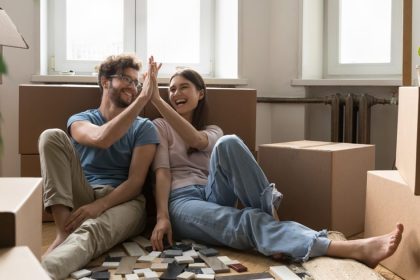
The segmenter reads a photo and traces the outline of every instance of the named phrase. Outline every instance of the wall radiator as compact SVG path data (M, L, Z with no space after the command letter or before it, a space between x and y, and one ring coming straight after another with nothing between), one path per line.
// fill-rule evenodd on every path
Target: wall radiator
M377 104L397 104L397 100L395 96L390 99L380 99L367 94L358 95L352 94L343 95L338 93L333 95L317 98L287 98L265 97L257 97L257 103L302 103L306 104L315 103L323 103L331 106L331 141L336 142L357 143L366 144L370 143L371 109L371 107Z

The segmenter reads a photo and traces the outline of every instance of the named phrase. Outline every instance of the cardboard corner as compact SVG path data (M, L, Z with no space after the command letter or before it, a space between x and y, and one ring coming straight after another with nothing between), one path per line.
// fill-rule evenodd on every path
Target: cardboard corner
M396 166L402 177L412 190L415 195L420 195L420 168L420 156L418 147L420 147L419 127L420 123L419 118L420 117L419 110L420 106L419 89L418 87L399 87L398 119L397 136L396 159Z

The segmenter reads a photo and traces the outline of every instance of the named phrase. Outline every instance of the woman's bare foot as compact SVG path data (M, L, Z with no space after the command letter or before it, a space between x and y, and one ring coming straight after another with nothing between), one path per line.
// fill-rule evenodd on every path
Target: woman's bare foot
M372 268L376 267L379 263L381 261L389 257L394 254L398 247L402 238L402 234L404 229L403 225L399 223L393 231L387 234L380 236L364 239L360 240L365 243L363 247L362 254L359 260L364 263L368 266Z
M328 249L327 254L328 256L332 256L346 258L351 258L361 262L372 268L376 267L379 263L381 261L391 256L397 249L400 243L404 229L402 224L398 223L393 231L384 235L364 239L341 241L332 241Z
M69 234L65 233L63 234L58 234L53 242L44 253L42 256L42 260L43 259L54 249L58 246L67 238Z

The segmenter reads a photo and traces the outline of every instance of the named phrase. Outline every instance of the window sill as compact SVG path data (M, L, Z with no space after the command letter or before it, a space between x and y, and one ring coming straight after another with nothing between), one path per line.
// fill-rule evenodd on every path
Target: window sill
M31 82L36 83L68 83L81 84L79 83L86 84L97 84L97 76L91 75L93 76L85 75L32 75ZM248 82L247 83L247 79L233 78L229 79L223 78L204 78L206 85L211 86L224 86L228 87L241 86L246 86ZM167 85L169 82L169 77L162 77L158 79L158 83L162 85Z
M292 86L402 86L402 79L294 79L290 82Z

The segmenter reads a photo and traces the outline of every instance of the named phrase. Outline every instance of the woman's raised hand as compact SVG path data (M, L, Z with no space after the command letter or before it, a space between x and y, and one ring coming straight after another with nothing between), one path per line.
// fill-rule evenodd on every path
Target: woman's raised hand
M151 58L149 60L149 64L151 69L151 73L148 74L150 75L154 75L155 77L156 83L153 89L152 95L151 98L152 102L153 100L155 101L160 99L160 95L157 80L157 74L160 69L162 65L162 63L158 63L154 61L154 57L152 55Z
M159 94L157 78L159 70L160 70L162 64L161 63L157 64L154 60L154 56L150 56L148 60L148 71L143 74L143 78L144 82L143 84L143 88L140 94L141 96L145 96L149 100L151 99L156 92L157 90L157 94Z

